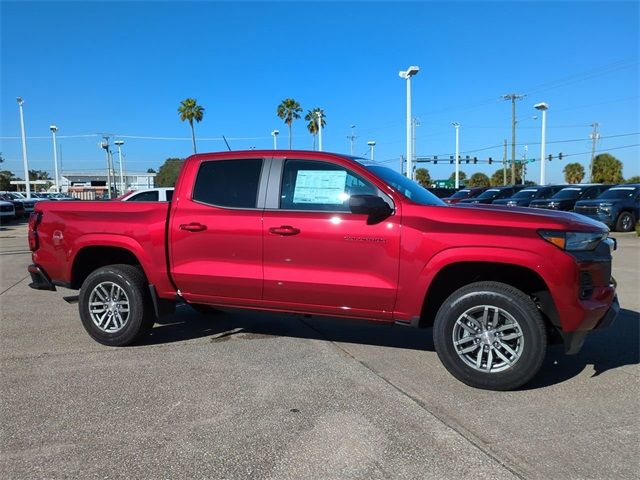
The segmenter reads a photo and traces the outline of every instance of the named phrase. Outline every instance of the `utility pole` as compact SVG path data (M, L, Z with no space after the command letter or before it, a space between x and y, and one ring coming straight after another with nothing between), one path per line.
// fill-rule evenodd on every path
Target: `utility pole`
M103 141L99 146L104 149L106 153L107 169L107 184L108 198L111 199L112 197L112 192L111 188L112 184L111 175L111 157L109 139L108 135L103 136Z
M400 174L403 174L404 168L404 157L402 154L400 157Z
M318 110L317 112L316 110L317 120L318 135L319 141L318 146L318 150L321 151L323 150L322 139L322 118L323 114L322 110Z
M527 95L512 93L501 96L505 100L510 100L512 104L512 144L511 167L511 184L515 186L515 173L516 151L516 101L522 99Z
M507 181L506 167L507 159L507 139L504 140L504 144L503 165L503 185L505 185L506 187Z
M350 155L353 156L354 154L354 143L356 138L357 138L354 133L354 128L355 130L356 125L352 125L350 126L351 130L351 135L347 136L347 138L350 142Z
M589 175L589 182L592 183L593 181L593 171L595 156L597 142L601 136L598 132L599 124L595 121L592 125L593 130L590 137L592 141L592 151L590 164L589 169L590 174Z

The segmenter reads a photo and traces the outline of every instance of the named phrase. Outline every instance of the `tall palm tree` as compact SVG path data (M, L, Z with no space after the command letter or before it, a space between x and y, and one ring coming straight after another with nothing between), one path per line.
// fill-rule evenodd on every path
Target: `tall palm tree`
M197 153L194 126L193 124L194 120L198 122L202 121L205 109L201 106L197 104L197 100L192 98L187 98L181 102L178 111L181 121L187 120L191 126L193 147L194 154Z
M566 182L571 184L580 183L583 179L585 175L585 171L583 166L579 163L575 162L566 164L563 170Z
M292 123L294 119L299 119L302 109L299 103L292 98L287 98L282 101L277 108L277 116L282 119L289 129L289 149L293 148L292 147L292 135L291 131L292 127Z
M319 132L318 125L318 112L320 113L321 121L321 127L324 128L326 124L324 110L318 107L317 107L313 109L308 111L304 118L307 121L309 121L307 127L309 131L313 137L313 149L316 150L316 136Z

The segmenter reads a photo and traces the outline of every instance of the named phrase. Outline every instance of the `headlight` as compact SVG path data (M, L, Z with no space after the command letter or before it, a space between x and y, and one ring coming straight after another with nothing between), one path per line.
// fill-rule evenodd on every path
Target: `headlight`
M542 238L564 250L571 251L583 251L592 250L603 240L607 238L608 234L607 232L567 232L542 230L538 232Z
M606 213L611 213L611 207L614 205L605 203L606 204L601 204L598 206L598 210L599 210Z

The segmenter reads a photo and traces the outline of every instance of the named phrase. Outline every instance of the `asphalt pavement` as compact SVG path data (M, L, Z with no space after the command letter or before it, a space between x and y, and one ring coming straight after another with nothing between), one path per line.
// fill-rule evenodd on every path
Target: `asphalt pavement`
M230 311L204 316L185 306L153 329L139 346L111 349L92 341L82 328L76 307L61 300L71 291L37 292L29 289L26 268L30 260L24 224L0 226L0 474L3 479L61 478L362 479L492 478L570 479L599 478L637 478L640 474L640 240L633 234L617 234L619 248L613 259L623 313L609 330L591 334L580 354L567 358L559 345L551 348L542 370L530 384L516 392L492 392L473 389L452 378L439 363L429 331L335 319Z

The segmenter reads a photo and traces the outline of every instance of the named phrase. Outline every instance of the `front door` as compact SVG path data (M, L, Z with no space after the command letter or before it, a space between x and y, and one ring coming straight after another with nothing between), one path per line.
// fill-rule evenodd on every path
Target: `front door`
M171 271L174 280L187 302L202 303L254 304L262 298L262 208L258 208L258 193L263 167L263 159L205 160L200 164L191 198L180 198L173 206L170 234Z
M336 163L325 161L287 159L280 160L281 178L277 208L266 209L264 213L264 300L274 307L322 313L375 318L390 318L395 304L398 276L400 237L400 216L398 212L379 223L368 225L366 215L350 213L348 205L349 195L361 194L380 195L393 206L391 199L363 177ZM272 176L277 164L273 161Z

